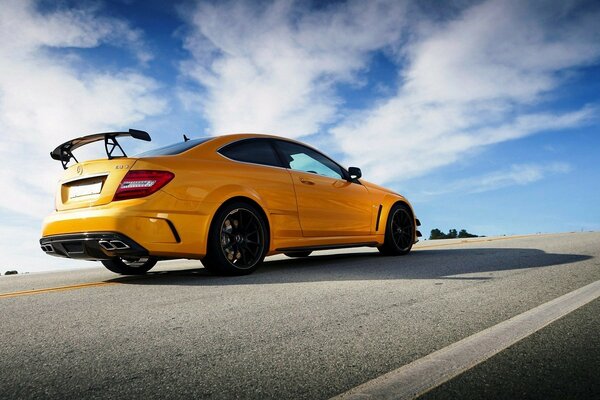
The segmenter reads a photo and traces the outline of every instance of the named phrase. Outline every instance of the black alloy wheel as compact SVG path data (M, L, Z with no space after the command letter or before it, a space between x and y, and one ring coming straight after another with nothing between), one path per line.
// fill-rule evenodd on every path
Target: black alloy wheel
M101 260L102 264L109 270L115 273L126 275L143 275L156 265L158 260L153 257L133 257L119 258L121 257L108 260Z
M378 248L381 253L385 255L403 255L409 253L414 242L414 219L409 208L402 204L396 204L391 208L386 225L384 244Z
M262 214L252 205L248 203L237 202L227 205L217 212L212 224L207 247L207 255L201 262L210 272L221 275L244 275L253 272L263 260L268 249L268 236L266 226Z

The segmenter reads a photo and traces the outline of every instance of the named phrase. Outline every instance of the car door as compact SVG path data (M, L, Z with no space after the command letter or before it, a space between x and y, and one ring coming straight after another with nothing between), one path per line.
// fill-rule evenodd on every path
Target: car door
M276 146L283 161L283 165L289 168L295 191L301 228L304 236L309 237L356 236L370 234L372 211L372 206L368 190L358 182L351 182L345 179L346 174L340 166L322 154L308 147L296 143L280 140L275 140Z
M218 150L219 154L231 160L240 162L241 164L227 172L229 182L245 187L259 196L271 221L271 228L274 238L295 237L302 237L297 210L294 188L288 171L284 168L271 140L263 138L250 138L240 140L229 144Z

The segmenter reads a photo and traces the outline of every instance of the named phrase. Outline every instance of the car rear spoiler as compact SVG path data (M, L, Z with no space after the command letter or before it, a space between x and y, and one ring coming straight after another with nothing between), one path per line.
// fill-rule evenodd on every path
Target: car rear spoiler
M133 138L145 141L151 141L150 135L144 131L133 129L129 129L129 132L115 132L99 133L76 138L68 141L55 148L50 154L51 158L55 160L61 161L63 168L67 170L67 165L71 159L78 161L73 154L72 151L82 146L95 142L103 140L105 145L105 148L108 159L112 159L116 157L126 157L126 154L116 139L118 137L129 136ZM118 148L123 155L113 155L113 151Z

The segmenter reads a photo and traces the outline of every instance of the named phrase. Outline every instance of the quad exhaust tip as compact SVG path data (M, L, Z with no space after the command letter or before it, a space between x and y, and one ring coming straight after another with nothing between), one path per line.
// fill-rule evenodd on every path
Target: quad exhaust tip
M45 244L41 245L41 248L44 252L49 253L53 253L54 251L54 249L52 245L50 244Z
M131 247L130 246L123 242L119 240L100 240L98 243L101 247L108 251L119 250L129 249Z

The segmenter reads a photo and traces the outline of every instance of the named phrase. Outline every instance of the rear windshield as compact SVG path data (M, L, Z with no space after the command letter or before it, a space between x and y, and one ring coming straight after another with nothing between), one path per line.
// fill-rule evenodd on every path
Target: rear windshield
M141 153L136 155L135 157L151 157L155 156L176 155L188 150L213 138L211 137L203 137L205 138L194 139L170 145L159 148Z

